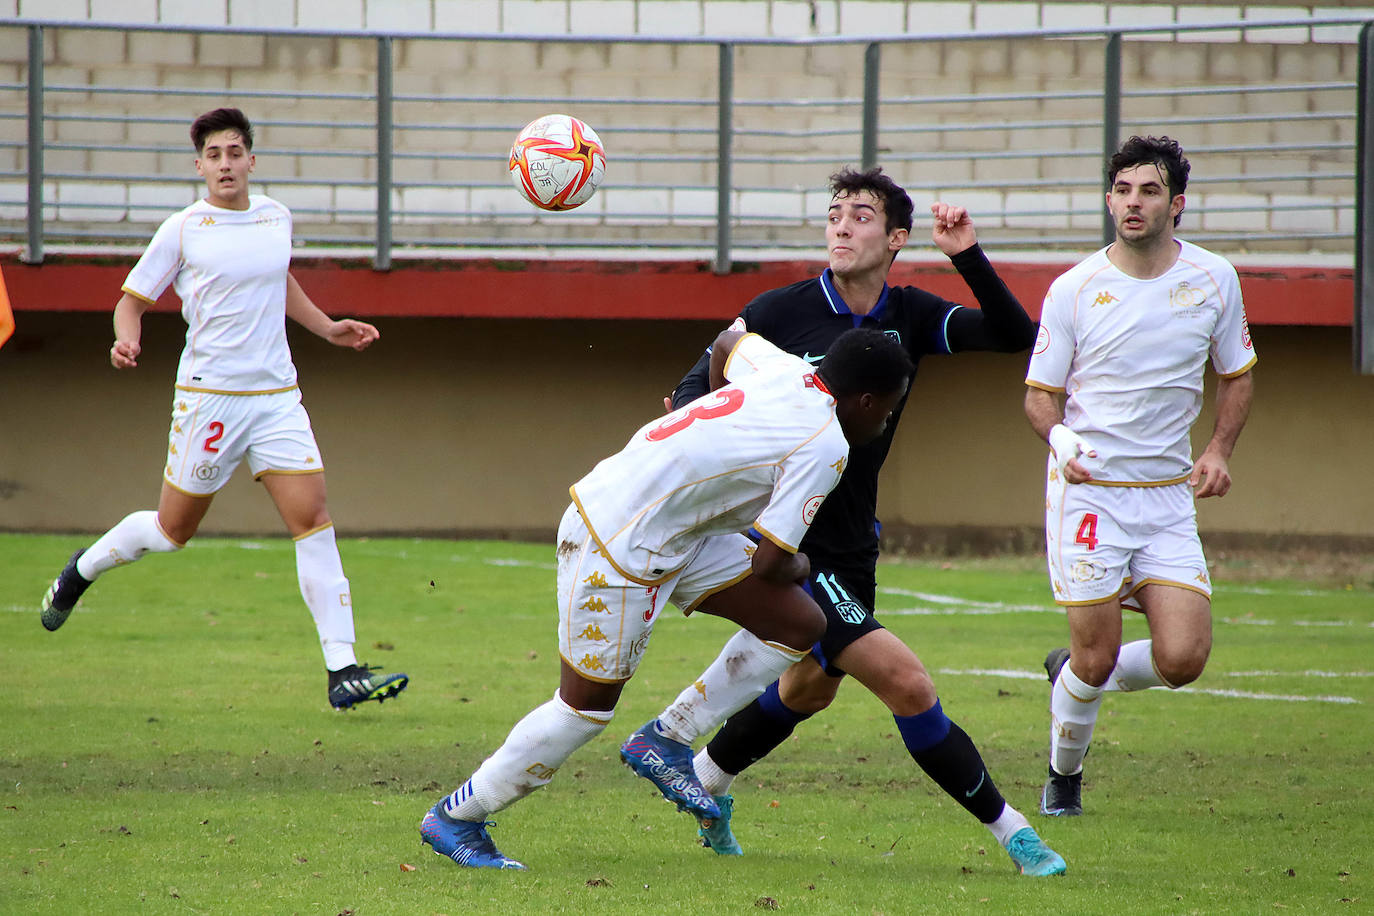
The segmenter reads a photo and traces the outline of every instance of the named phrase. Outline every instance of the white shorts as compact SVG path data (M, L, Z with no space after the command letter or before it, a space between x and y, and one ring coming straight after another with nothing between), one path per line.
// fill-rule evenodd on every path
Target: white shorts
M1210 596L1211 588L1206 562L1197 532L1195 501L1187 482L1157 486L1112 486L1065 483L1050 457L1046 494L1046 537L1047 559L1054 600L1060 605L1090 605L1120 597L1127 606L1139 607L1131 596L1148 583L1184 588Z
M322 459L297 387L288 391L257 395L232 395L179 390L175 392L164 479L176 489L197 496L213 494L226 484L234 471L246 457L255 479L266 473L315 473L323 470Z
M570 505L560 522L557 540L557 591L559 603L559 651L563 659L587 680L610 683L628 680L638 667L662 607L669 601L689 614L705 599L748 576L755 544L741 533L704 538L682 567L656 586L647 586L624 577L592 537L575 505Z

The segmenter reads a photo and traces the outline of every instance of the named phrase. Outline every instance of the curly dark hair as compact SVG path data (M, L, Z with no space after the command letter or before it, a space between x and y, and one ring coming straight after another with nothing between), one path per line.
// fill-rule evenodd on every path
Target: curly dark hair
M1190 165L1179 143L1170 137L1143 137L1136 135L1126 140L1108 162L1108 190L1114 185L1116 177L1121 171L1143 165L1156 165L1166 177L1171 198L1184 193L1190 172ZM1174 219L1174 226L1178 225L1182 215L1182 210Z
M249 120L242 111L236 108L217 108L196 118L190 129L191 138L198 154L203 151L206 139L212 134L223 130L232 129L238 131L242 137L247 150L251 152L253 143L253 130Z
M884 394L900 389L914 373L915 367L905 348L892 337L875 328L853 328L842 333L829 347L818 371L830 391L837 397L865 393Z
M883 201L886 215L886 231L890 233L895 229L900 228L910 231L912 227L913 204L907 192L890 177L884 174L881 167L874 167L861 172L846 168L829 176L829 185L833 196L847 196L863 191L868 191Z

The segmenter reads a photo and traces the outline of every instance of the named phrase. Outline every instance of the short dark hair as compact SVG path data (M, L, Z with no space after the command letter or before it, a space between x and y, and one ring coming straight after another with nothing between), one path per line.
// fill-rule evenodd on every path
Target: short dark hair
M1143 137L1136 135L1125 141L1110 159L1108 165L1108 191L1114 185L1116 177L1121 171L1143 165L1156 165L1166 177L1170 198L1184 193L1190 172L1190 165L1179 143L1168 136L1152 137ZM1174 226L1178 225L1182 214L1182 210L1174 219Z
M890 177L884 174L881 167L874 167L861 172L846 168L831 175L829 179L832 196L849 196L862 191L868 191L883 200L886 217L886 229L888 233L900 227L909 231L912 227L913 204L907 192Z
M246 149L251 152L253 144L253 131L250 121L240 109L227 107L214 109L196 118L190 129L190 135L197 153L202 153L206 139L212 134L221 131L231 129L238 131L243 138Z
M914 373L915 367L905 348L893 337L876 328L853 328L842 333L829 347L818 371L825 384L836 397L867 393L885 394L901 388Z

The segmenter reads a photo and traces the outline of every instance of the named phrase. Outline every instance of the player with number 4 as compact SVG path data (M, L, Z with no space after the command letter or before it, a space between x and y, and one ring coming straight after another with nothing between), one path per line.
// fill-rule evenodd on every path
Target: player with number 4
M1166 137L1131 137L1109 161L1106 202L1116 227L1116 240L1055 280L1044 301L1039 335L1026 378L1025 411L1034 430L1051 445L1047 471L1046 546L1053 599L1065 608L1070 630L1070 647L1051 650L1044 663L1052 688L1049 778L1042 792L1041 812L1051 816L1080 815L1082 767L1104 692L1181 687L1200 677L1211 649L1210 581L1197 527L1194 499L1225 495L1232 485L1228 462L1250 410L1254 356L1236 271L1225 259L1173 236L1183 210L1189 165L1178 143ZM1209 357L1218 376L1215 430L1195 463L1191 457L1190 432L1202 405L1204 368ZM1144 612L1151 637L1122 644L1122 604Z

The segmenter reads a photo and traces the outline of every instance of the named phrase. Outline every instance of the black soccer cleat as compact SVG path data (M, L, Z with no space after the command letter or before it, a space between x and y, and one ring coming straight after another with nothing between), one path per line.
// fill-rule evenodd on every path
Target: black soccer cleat
M1057 682L1060 672L1069 659L1070 655L1069 649L1065 647L1061 647L1050 650L1043 663L1048 676L1049 681L1052 685Z
M1040 810L1042 814L1056 817L1082 815L1081 796L1082 772L1067 776L1057 774L1051 766L1049 770L1049 777L1042 791Z
M48 631L55 631L65 623L75 605L92 583L77 572L77 560L86 551L82 549L75 552L59 575L52 583L44 597L41 605L40 618L43 625Z
M339 670L329 672L329 702L335 709L346 710L360 702L371 700L382 701L396 696L408 686L408 676L403 673L384 675L373 673L382 670L365 665L354 664Z

